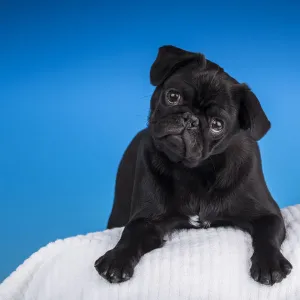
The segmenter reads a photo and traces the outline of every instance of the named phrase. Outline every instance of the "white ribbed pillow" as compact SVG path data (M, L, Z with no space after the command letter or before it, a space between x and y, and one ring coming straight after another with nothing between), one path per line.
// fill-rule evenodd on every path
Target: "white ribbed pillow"
M116 244L120 236L122 228L59 240L42 248L28 259L0 285L0 300L115 300L119 299L138 300L202 300L241 300L245 299L262 300L274 300L279 299L300 300L300 204L282 209L287 229L287 237L282 247L283 252L286 257L293 265L292 273L282 282L271 287L262 285L254 281L249 275L250 259L252 252L251 239L249 235L232 228L224 228L200 230L184 230L173 234L163 247L145 255L137 266L133 278L126 282L119 284L110 284L98 275L93 266L96 259Z

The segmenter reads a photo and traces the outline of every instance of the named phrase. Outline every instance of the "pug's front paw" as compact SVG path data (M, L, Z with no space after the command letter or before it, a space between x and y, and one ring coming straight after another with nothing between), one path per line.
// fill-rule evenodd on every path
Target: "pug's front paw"
M252 278L256 281L263 284L268 285L272 285L275 283L281 282L292 270L292 266L290 262L282 255L280 251L275 251L268 253L264 252L263 254L259 253L256 251L251 258L252 264L250 271Z
M118 283L126 281L130 279L133 275L136 262L133 256L123 251L119 250L114 250L114 249L107 252L95 262L95 267L98 273L104 278L111 283Z

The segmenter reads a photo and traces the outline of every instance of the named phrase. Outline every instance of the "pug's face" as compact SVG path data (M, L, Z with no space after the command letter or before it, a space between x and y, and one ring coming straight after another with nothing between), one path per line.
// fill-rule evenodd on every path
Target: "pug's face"
M189 168L197 167L210 156L221 153L226 150L233 138L242 132L247 131L256 140L260 139L270 127L269 123L257 99L247 86L239 84L217 65L205 59L204 55L188 52L171 46L161 47L157 58L151 69L151 81L157 87L152 96L149 120L149 128L157 149L165 154L172 162L180 163ZM262 114L253 132L253 121L258 113Z
M153 138L157 147L167 155L172 162L181 162L187 166L194 167L200 164L201 161L206 159L211 155L224 151L229 143L231 138L237 131L239 127L237 118L238 106L235 102L229 87L223 84L216 71L193 71L189 68L185 68L167 79L164 83L153 95L151 106L150 127ZM188 73L192 73L190 77Z

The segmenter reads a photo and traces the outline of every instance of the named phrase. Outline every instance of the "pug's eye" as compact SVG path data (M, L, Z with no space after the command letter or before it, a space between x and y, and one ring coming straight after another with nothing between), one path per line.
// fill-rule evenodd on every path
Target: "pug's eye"
M210 122L210 131L214 134L218 134L222 132L224 128L224 123L221 119L217 118L212 118Z
M168 89L165 95L167 104L170 105L178 105L180 103L181 99L181 95L177 90L173 89L169 89L169 91Z

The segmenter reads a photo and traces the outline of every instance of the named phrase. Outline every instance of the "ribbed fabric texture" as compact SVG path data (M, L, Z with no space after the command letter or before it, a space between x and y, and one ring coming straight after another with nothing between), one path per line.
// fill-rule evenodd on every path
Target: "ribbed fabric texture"
M244 300L274 300L281 299L300 300L300 205L294 205L281 210L285 219L287 231L287 237L282 247L282 251L286 257L293 265L292 273L282 282L271 287L258 284L249 276L250 260L252 253L251 239L249 235L239 230L220 228L183 230L175 233L167 239L165 246L145 255L137 266L133 278L126 282L119 284L110 284L98 275L93 266L95 260L116 244L122 232L122 228L59 240L42 248L28 259L0 285L0 300L7 300L143 300Z

